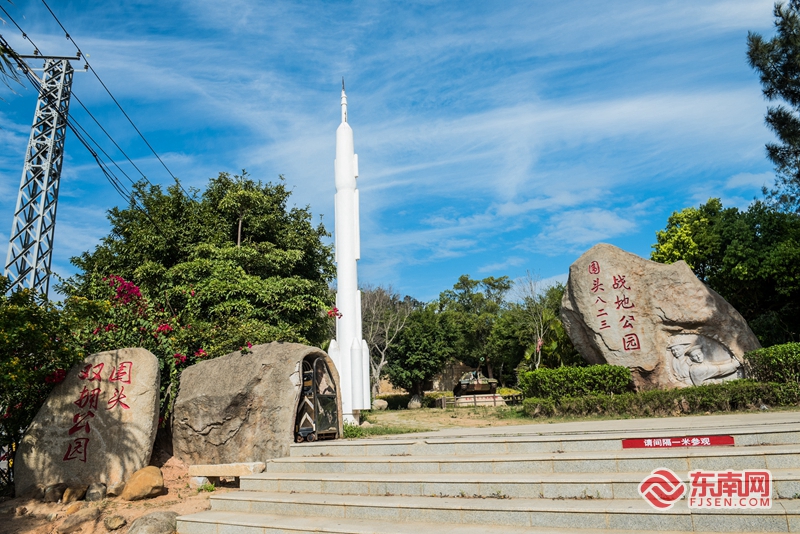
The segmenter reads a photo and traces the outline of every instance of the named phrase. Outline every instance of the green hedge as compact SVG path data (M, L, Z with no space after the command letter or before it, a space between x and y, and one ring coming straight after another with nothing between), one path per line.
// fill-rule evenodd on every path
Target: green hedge
M617 395L590 395L574 397L550 398L528 398L524 400L523 407L526 414L532 417L544 417L562 415L584 416L592 414L618 416L663 416L712 412L721 412L760 408L764 403L768 406L791 406L800 404L800 383L764 383L751 380L738 380L719 384L668 390L654 390L638 393L628 393Z
M787 343L757 350L745 354L745 364L747 377L763 382L791 383L800 383L800 343Z
M562 367L551 369L542 369L519 373L519 385L525 397L558 399L566 396L575 397L589 395L614 394L621 394L632 390L632 380L629 368L623 366L601 365L595 365L586 367Z

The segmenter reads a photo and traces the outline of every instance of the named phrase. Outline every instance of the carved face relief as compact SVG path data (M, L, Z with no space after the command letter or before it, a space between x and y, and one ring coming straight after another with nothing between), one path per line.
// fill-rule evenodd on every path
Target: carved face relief
M739 363L725 346L714 339L702 335L692 334L680 334L671 337L668 341L666 359L672 380L679 385L692 386L716 383L741 378L742 374Z

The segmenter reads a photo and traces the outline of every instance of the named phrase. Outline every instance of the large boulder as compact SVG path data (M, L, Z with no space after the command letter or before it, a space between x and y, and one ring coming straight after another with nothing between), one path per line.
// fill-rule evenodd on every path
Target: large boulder
M22 439L16 456L15 487L18 496L39 484L65 483L74 486L99 482L111 486L121 484L134 472L148 464L152 451L158 424L160 379L158 362L155 356L145 349L129 348L90 355L68 372L65 380L55 387Z
M267 459L288 456L289 447L294 440L294 426L301 390L302 361L307 357L323 357L336 387L339 419L338 426L341 435L341 402L338 373L331 359L318 348L292 343L274 342L252 347L246 354L235 352L219 358L198 363L187 368L181 374L180 386L173 413L172 430L173 454L187 464L224 464L246 462L262 462Z
M652 262L608 244L597 244L571 264L566 290L562 302L561 316L567 332L575 347L588 362L595 364L606 363L630 367L636 389L682 387L721 382L742 377L741 359L744 353L760 347L757 339L741 315L719 295L700 281L683 261L668 265Z

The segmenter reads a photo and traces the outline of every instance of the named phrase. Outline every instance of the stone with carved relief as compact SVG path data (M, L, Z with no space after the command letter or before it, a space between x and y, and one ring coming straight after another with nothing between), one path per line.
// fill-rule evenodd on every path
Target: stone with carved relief
M723 298L700 281L683 260L670 265L653 262L608 244L597 244L572 263L562 305L561 317L568 335L585 360L595 364L605 363L630 367L636 389L687 387L731 380L743 377L741 362L744 354L761 346L742 316Z

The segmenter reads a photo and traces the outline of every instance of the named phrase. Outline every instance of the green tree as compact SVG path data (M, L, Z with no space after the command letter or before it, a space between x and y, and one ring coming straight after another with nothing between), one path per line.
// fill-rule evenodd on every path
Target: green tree
M5 456L13 464L13 445L17 443L54 386L64 380L67 371L85 354L74 341L73 318L29 289L20 289L8 294L10 285L7 278L0 276L0 456ZM0 486L7 485L11 480L7 473L0 473Z
M761 202L754 202L745 212L734 208L723 209L719 199L710 199L705 205L676 212L670 217L666 229L657 233L657 240L651 258L655 261L670 263L684 258L699 278L723 297L739 311L748 322L762 344L766 346L797 340L800 336L800 230L800 215L779 211Z
M308 208L286 207L290 194L282 182L276 184L255 182L245 174L237 177L222 173L211 181L202 196L196 191L187 197L177 183L164 192L160 187L137 184L135 191L137 205L109 210L111 231L96 249L71 260L82 271L62 285L61 290L69 295L101 300L106 298L108 276L118 276L137 285L148 302L154 309L166 312L182 325L190 325L210 356L217 356L236 349L248 342L259 343L276 340L321 343L327 338L327 319L323 311L330 303L329 283L333 273L330 248L320 240L328 235L322 225L313 226ZM241 191L247 191L247 200L238 197Z
M363 338L366 342L370 352L370 376L371 388L373 397L378 395L381 377L385 374L384 369L388 361L389 352L404 329L409 316L414 308L422 305L408 296L401 298L400 294L395 292L391 287L378 287L367 286L361 290L361 298L363 333Z
M764 190L774 202L784 210L796 212L800 209L800 113L800 29L800 0L791 0L787 3L777 3L774 8L776 35L767 41L761 35L750 32L747 39L749 65L758 72L765 97L771 101L782 101L789 106L780 105L769 107L765 119L767 125L776 135L779 142L766 144L767 154L777 170L776 188L770 191Z
M538 284L531 284L531 278L519 293L520 300L510 304L501 314L494 327L489 340L490 350L500 357L509 377L521 370L530 370L542 367L558 367L566 365L584 365L584 362L567 335L560 320L561 301L565 288L561 283L543 287ZM506 375L501 373L500 376L507 380Z
M452 322L457 325L459 335L456 347L456 357L468 365L486 367L487 377L493 378L496 365L501 364L489 345L489 339L495 323L505 306L505 296L511 287L511 282L507 276L497 278L491 277L480 280L471 279L468 275L462 275L452 289L441 292L438 304L439 309L452 317Z
M386 367L386 374L393 385L407 390L413 394L422 396L425 383L433 378L456 353L454 348L459 336L458 331L451 314L439 312L435 303L411 311L406 321L405 328L401 331L395 344L389 349Z

